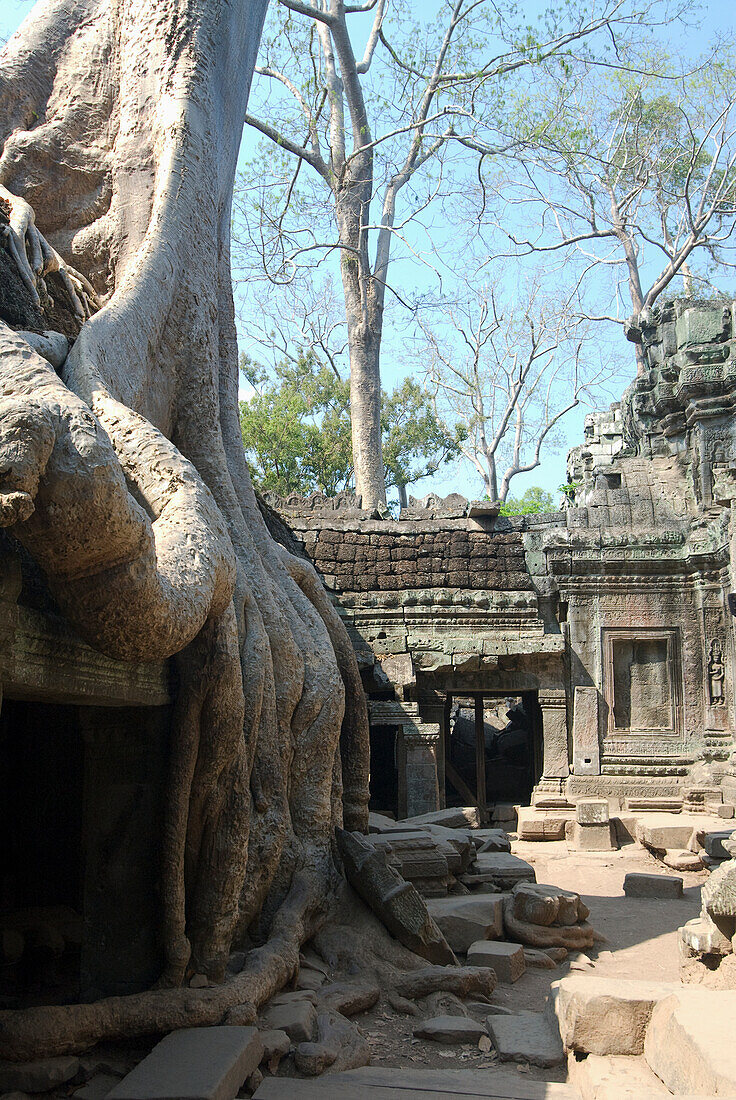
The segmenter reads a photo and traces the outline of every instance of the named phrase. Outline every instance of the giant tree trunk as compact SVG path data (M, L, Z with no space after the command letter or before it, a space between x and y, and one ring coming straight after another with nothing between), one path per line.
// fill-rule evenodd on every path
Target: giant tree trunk
M350 367L350 403L353 461L357 494L363 508L372 511L386 507L386 490L382 456L380 355L383 319L382 294L380 304L374 291L368 254L368 234L365 227L369 222L373 172L372 150L354 158L336 195L336 215L341 246L341 272L345 301Z
M354 656L344 629L311 566L293 560L267 533L247 474L237 414L238 373L229 259L231 191L249 87L266 5L259 0L40 0L0 57L0 182L10 195L29 259L50 255L46 240L93 285L103 307L83 323L60 374L7 325L0 322L0 519L38 560L63 611L89 643L122 660L175 658L179 672L163 851L165 986L179 986L195 971L219 982L233 941L265 943L250 961L237 996L260 1004L295 967L299 944L318 927L336 873L331 849L334 824L360 829L367 823L367 715ZM0 1014L0 1057L22 1057L99 1038L221 1017L233 995L164 989L125 1002ZM32 204L43 239L24 218L21 198Z

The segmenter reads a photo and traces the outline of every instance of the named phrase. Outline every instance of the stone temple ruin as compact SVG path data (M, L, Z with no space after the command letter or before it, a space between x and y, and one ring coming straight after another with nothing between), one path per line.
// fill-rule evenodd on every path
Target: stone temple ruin
M397 521L362 514L351 497L264 499L260 506L274 539L313 562L349 631L370 705L371 832L337 834L346 879L399 943L431 965L397 980L392 1003L402 1008L424 997L424 1018L413 1023L414 1042L490 1047L502 1061L523 1061L548 1073L569 1057L569 1085L547 1083L538 1095L609 1097L681 1094L704 1081L736 1087L707 1050L673 1062L662 1055L678 1033L680 1047L700 1042L683 1016L730 1010L736 908L734 706L731 500L735 492L736 305L674 302L630 335L642 343L650 367L609 410L586 417L584 442L569 454L565 509L552 514L502 518L494 505L453 497L412 501ZM31 557L6 534L2 540L3 831L14 838L2 853L2 996L13 1005L48 999L88 1001L147 990L161 971L157 850L176 685L170 664L123 664L84 645L61 615ZM634 840L678 872L710 871L699 917L683 918L679 934L682 974L696 986L670 986L572 974L553 985L547 1012L492 1008L490 994L577 957L583 970L600 942L596 916L575 890L543 885L523 845L565 840L569 851L609 853ZM302 1078L351 1070L352 1087L378 1091L390 1085L388 1069L350 1070L370 1060L370 1049L345 1020L378 1004L381 989L370 983L353 987L341 977L336 941L327 933L302 955L297 989L275 997L263 1011L260 1028L225 1038L223 1079L250 1083L243 1095L279 1097L276 1073L281 1060ZM120 1082L115 1073L97 1095L147 1098L200 1033L172 1034ZM623 883L627 899L681 898L683 880L668 873L633 873ZM79 1079L79 1061L64 1058L55 1078L0 1063L0 1082L11 1088L39 1079L45 1089ZM431 967L444 971L459 963L448 993L437 993ZM221 1083L201 1095L235 1096ZM216 1056L204 1040L201 1064ZM231 1012L225 1024L252 1023ZM519 838L513 855L507 831Z
M493 506L453 497L412 502L397 521L367 518L345 499L271 500L332 592L356 647L371 705L372 805L404 816L434 811L449 803L476 804L483 817L503 824L521 804L520 836L557 836L579 797L604 796L617 815L718 804L724 816L736 797L736 774L731 757L734 732L731 501L735 492L736 436L733 417L736 382L732 340L736 316L731 306L680 302L666 306L630 337L642 343L650 367L608 411L587 416L584 443L569 453L566 509L555 514L500 518Z
M412 501L397 520L367 516L350 497L266 499L259 503L273 538L313 562L350 634L370 706L371 832L336 832L345 878L399 944L429 965L396 978L388 1003L409 1015L412 1041L462 1047L557 1074L569 1058L569 1085L559 1076L519 1093L501 1074L487 1095L609 1098L692 1093L736 1096L736 1076L700 1035L693 1020L732 1012L736 882L734 715L732 498L735 494L736 304L674 302L629 335L644 347L649 368L608 411L587 416L584 442L569 454L565 509L552 514L502 518L494 505L451 497ZM162 968L157 858L176 683L172 664L123 663L104 657L82 642L58 609L33 559L5 534L1 546L3 833L13 838L1 855L2 998L12 1007L113 997L150 989ZM312 1097L307 1078L326 1072L361 1096L393 1094L390 1068L356 1069L371 1061L371 1047L347 1019L382 1004L380 983L354 983L355 961L342 956L351 916L303 950L296 986L262 1007L257 1033L248 1006L232 1009L207 1039L197 1031L172 1033L138 1065L109 1059L79 1096L153 1097L162 1074L178 1095L279 1097L285 1061L288 1095ZM567 841L566 850L598 855L638 841L655 873L629 872L623 886L629 905L679 904L684 884L650 859L686 873L713 872L705 882L700 917L685 909L678 919L681 973L693 986L573 974L553 983L546 1011L532 997L521 1010L494 1007L490 996L564 962L584 972L605 938L580 890L543 884L539 841ZM67 1096L84 1075L77 1058L25 1065L0 1061L0 1086ZM199 1044L196 1064L222 1068L175 1078ZM434 1075L438 1095L456 1094L461 1079Z

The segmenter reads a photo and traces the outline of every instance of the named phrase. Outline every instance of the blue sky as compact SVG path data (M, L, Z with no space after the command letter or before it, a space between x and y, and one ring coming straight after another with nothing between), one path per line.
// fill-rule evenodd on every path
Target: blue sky
M529 475L523 475L513 481L512 494L519 495L529 484L538 484L553 492L565 478L565 461L567 449L582 440L582 422L587 409L581 408L570 414L565 423L561 444L554 453L548 453L539 468ZM688 48L695 54L704 49L715 33L733 31L736 23L736 7L710 0L692 12L693 26L687 31L681 30L670 32L685 37ZM399 325L387 325L382 364L384 384L388 389L413 369L411 355L406 353L406 330ZM446 468L444 473L422 483L414 490L419 496L431 489L440 493L459 491L468 496L478 495L480 487L478 478L465 463L460 463ZM33 5L27 0L0 0L0 38L5 39L15 31ZM393 279L409 287L418 281L416 267L402 259L393 273ZM429 5L426 0L416 0L415 7L418 15L426 16ZM246 157L253 151L253 139L246 133L242 151ZM542 4L526 4L526 14L531 17ZM673 38L669 44L679 46L686 44Z

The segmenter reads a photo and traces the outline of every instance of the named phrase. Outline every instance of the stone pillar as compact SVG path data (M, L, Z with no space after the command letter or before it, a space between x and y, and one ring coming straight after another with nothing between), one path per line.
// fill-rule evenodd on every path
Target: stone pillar
M447 696L431 701L423 699L420 703L421 720L426 723L435 723L439 726L440 734L436 750L437 772L439 792L439 808L443 810L446 806L445 787L445 766L446 740L449 735L449 715L450 711Z
M573 771L575 775L600 775L599 710L599 692L595 686L576 686L574 692L573 729Z
M540 691L538 699L542 714L543 728L543 775L540 787L562 786L562 782L569 776L569 759L568 755L566 699L564 690ZM551 785L546 781L553 781Z
M401 729L401 752L400 757L403 763L403 774L399 773L399 803L401 815L408 817L438 810L440 805L437 759L440 742L440 724L417 721L410 724L404 724Z

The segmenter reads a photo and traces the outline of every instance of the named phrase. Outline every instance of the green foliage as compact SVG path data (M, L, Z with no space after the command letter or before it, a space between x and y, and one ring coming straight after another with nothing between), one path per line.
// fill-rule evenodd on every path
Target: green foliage
M531 486L520 498L507 497L500 510L500 515L504 516L523 515L553 512L558 509L553 494L537 486Z
M308 493L318 489L328 495L334 495L349 485L352 477L352 462L350 428L346 410L349 406L349 386L310 352L298 357L296 363L286 361L278 364L271 377L262 367L241 356L241 372L255 392L249 401L240 403L241 430L252 478L258 487L284 495L291 493Z
M313 351L300 352L295 361L281 361L271 374L245 356L241 357L241 374L255 392L249 401L240 401L241 432L254 485L283 495L319 491L331 496L353 485L349 383L320 361ZM465 432L460 424L451 432L438 422L426 392L415 382L408 378L389 394L382 392L382 445L387 487L404 487L436 472L442 466L456 457Z
M560 492L571 502L574 502L578 488L581 486L582 482L567 482L562 484L558 487Z

